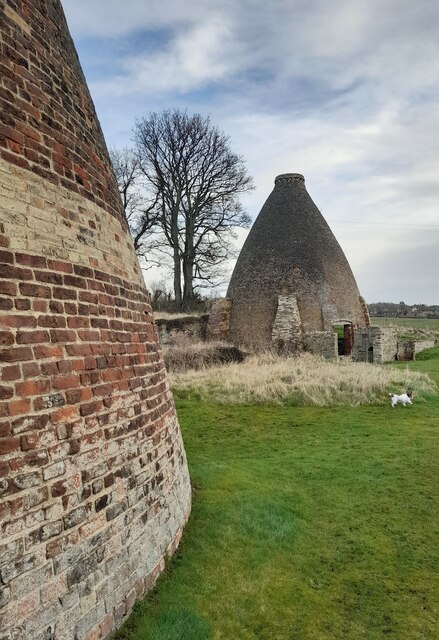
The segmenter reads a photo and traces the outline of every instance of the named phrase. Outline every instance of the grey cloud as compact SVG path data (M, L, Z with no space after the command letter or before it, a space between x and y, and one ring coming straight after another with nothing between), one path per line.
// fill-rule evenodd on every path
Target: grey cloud
M189 90L210 86L219 78L223 81L225 92L239 91L253 101L252 108L270 105L277 109L288 109L303 101L304 88L309 94L305 107L333 105L334 110L362 112L365 103L369 109L379 109L385 100L393 99L416 100L417 92L429 90L436 94L439 69L438 42L439 4L423 1L415 6L407 0L389 0L385 3L372 0L367 3L357 0L335 0L329 3L324 0L276 0L268 5L260 0L244 0L238 3L225 0L215 3L200 0L184 3L174 0L153 0L147 3L140 0L126 0L123 5L115 0L94 0L92 14L89 3L84 0L63 0L73 32L77 35L122 36L129 38L129 33L166 27L174 30L174 42L143 58L127 56L115 61L115 78L108 78L99 89L109 96L123 92L135 92L160 90ZM227 25L227 33L216 49L209 48L199 35L220 24ZM198 34L191 46L180 48L186 31L190 43L191 32ZM200 57L199 66L202 72L194 74L190 61L191 56ZM117 73L118 66L127 79ZM257 72L262 79L254 80Z

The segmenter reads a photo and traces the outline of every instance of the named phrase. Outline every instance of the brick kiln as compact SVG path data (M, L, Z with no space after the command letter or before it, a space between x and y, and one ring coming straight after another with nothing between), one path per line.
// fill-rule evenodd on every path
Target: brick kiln
M63 14L59 0L0 0L1 77L0 82L0 475L0 638L60 640L105 638L117 627L137 599L153 584L164 563L164 557L175 549L190 509L190 486L184 449L146 291L125 220L104 140Z
M278 176L275 180L275 187L265 203L248 236L237 261L227 293L230 309L228 338L236 344L256 348L266 348L274 343L293 351L307 350L329 356L338 354L334 329L339 325L341 333L341 351L351 354L354 328L369 326L369 317L366 305L360 295L354 277L344 254L328 225L307 192L303 175L290 173Z

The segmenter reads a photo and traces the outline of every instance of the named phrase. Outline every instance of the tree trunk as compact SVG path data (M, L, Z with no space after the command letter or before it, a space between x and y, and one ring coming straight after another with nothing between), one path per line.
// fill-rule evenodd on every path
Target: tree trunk
M181 275L181 264L180 259L179 250L178 246L173 248L174 270L174 297L176 305L180 308L182 307L182 298Z
M194 261L192 257L192 259L186 258L183 264L184 287L183 294L183 305L185 308L189 308L194 298L193 283Z
M185 237L185 249L183 259L183 274L184 280L183 305L185 308L189 308L194 298L193 284L195 259L194 240L194 213L191 211L186 214Z
M179 244L178 223L178 206L175 206L172 212L171 225L171 233L173 253L173 260L174 264L173 268L174 274L174 296L176 304L181 309L182 303L181 269L180 250Z

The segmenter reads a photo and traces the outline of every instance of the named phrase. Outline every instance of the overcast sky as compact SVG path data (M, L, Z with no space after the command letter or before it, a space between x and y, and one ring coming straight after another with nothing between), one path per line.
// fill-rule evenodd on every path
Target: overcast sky
M258 188L242 201L254 219L272 189L275 175L288 172L304 173L308 191L330 225L350 263L361 292L368 302L382 301L439 304L439 2L429 0L271 0L73 0L61 0L109 147L130 145L134 120L153 111L176 107L211 116L212 122L230 136L232 149L243 156ZM146 272L146 281L158 277ZM247 233L239 234L242 243Z

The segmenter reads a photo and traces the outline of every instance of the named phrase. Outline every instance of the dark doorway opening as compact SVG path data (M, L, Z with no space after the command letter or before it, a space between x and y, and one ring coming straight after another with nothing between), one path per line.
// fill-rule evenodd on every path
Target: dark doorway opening
M338 349L338 355L346 356L351 355L352 351L353 341L353 328L352 323L341 322L333 325L333 327L337 335Z

